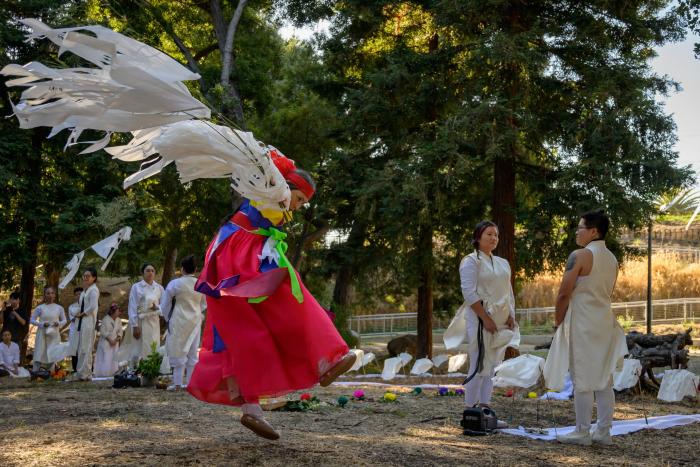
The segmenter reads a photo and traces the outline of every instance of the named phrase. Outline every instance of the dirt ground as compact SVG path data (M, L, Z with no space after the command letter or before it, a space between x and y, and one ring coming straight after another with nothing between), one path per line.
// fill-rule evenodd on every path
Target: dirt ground
M460 397L437 397L435 389L427 389L417 397L407 388L394 388L399 395L397 403L379 402L385 389L369 386L363 388L371 401L350 402L344 409L333 405L340 395L351 395L355 388L335 386L308 391L327 404L313 412L267 412L267 419L282 432L282 439L273 442L258 438L239 424L240 409L201 403L184 392L172 393L151 388L113 390L108 382L78 383L49 382L39 383L21 383L12 387L3 382L0 388L0 431L2 438L0 465L154 465L169 466L192 465L557 465L700 465L697 443L700 438L700 423L662 431L648 430L614 438L614 447L575 447L499 434L482 437L464 437L458 424L462 406ZM700 413L698 402L663 404L648 396L620 395L616 409L615 419L640 418L645 410L651 415ZM501 418L515 425L536 426L537 401L495 396L494 407ZM573 424L573 406L571 402L544 401L539 403L541 426L552 426L554 414L558 426Z

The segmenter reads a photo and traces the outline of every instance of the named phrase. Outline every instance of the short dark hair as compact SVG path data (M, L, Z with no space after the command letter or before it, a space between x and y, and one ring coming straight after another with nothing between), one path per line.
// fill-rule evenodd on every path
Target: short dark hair
M98 277L96 268L92 267L89 267L85 268L85 272L89 272L95 279L96 282L97 278Z
M157 269L155 265L153 263L149 262L144 262L141 267L141 271L142 275L144 273L146 268L149 266L153 267L154 271L157 271Z
M85 290L81 287L78 287L74 288L73 292L74 294L78 292L82 292Z
M194 255L189 255L181 259L180 265L186 274L192 274L195 272L196 268L196 263Z
M605 239L609 229L610 222L608 217L602 209L595 210L589 211L581 215L580 218L583 219L585 226L589 229L596 228L599 234L599 239Z
M12 292L9 297L9 299L15 299L19 300L20 298L20 293L18 292Z

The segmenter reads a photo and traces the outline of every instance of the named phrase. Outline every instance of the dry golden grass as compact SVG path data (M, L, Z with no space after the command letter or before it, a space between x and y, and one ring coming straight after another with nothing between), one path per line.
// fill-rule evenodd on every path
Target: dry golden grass
M700 297L700 264L686 262L678 255L671 253L655 253L652 258L652 277L653 287L652 291L654 299ZM623 263L613 297L614 302L640 301L646 299L647 275L647 259L628 259ZM518 307L527 308L553 306L564 269L558 274L549 273L541 274L522 285L517 296Z

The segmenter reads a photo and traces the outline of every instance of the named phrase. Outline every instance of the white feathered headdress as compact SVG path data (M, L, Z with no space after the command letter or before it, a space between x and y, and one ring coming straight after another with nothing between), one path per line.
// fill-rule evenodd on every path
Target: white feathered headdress
M199 178L232 178L232 187L244 197L257 201L263 207L289 207L290 190L283 176L271 160L270 153L274 149L256 140L252 134L207 122L211 115L208 107L192 96L183 81L199 79L199 75L192 72L165 54L147 45L100 26L53 29L36 19L26 19L21 21L32 30L27 40L47 38L59 46L59 56L69 51L98 67L55 69L33 61L23 66L10 63L0 71L2 75L18 77L7 81L7 86L24 86L20 102L12 106L21 128L52 127L50 137L65 129L72 130L66 146L84 143L91 143L82 153L92 152L107 147L112 132L131 132L134 138L126 145L105 149L115 158L125 161L142 161L141 169L124 180L125 188L157 173L174 161L183 183ZM85 129L106 131L105 137L97 141L78 141Z

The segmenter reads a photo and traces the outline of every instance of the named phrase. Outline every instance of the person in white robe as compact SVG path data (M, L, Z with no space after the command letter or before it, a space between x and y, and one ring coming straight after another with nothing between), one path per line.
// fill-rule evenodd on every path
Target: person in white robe
M168 325L166 344L166 352L173 370L173 384L167 388L172 391L187 386L198 357L201 331L202 315L206 307L206 296L194 290L197 279L194 275L196 268L194 256L190 255L181 260L181 277L172 280L167 286L161 298L161 312Z
M95 332L99 302L99 290L96 283L97 279L97 273L96 269L92 267L87 267L82 276L84 289L81 293L79 299L79 310L75 317L77 325L68 346L68 353L77 357L76 366L75 379L81 381L88 381L92 379L93 354L95 337Z
M467 408L476 406L489 407L493 390L494 369L503 360L506 349L509 345L517 347L519 343L519 335L515 320L515 305L511 282L511 269L507 260L492 254L499 242L499 233L497 225L490 221L481 221L475 228L472 241L475 251L464 258L460 264L460 276L462 293L466 304L459 309L462 316L456 316L454 322L462 326L461 320L466 320L466 334L469 358L468 378L465 387L465 404Z
M567 371L571 372L574 388L574 402L576 417L576 430L569 434L556 437L558 441L569 444L590 445L594 442L607 445L612 444L610 433L613 419L615 397L612 385L614 371L628 352L624 332L612 313L611 299L618 273L618 263L612 252L606 248L605 239L609 226L609 221L603 211L592 211L582 215L576 233L576 243L583 248L576 250L569 256L555 306L555 324L557 328L545 365L544 375L547 388L559 390ZM595 430L591 433L592 412L594 400L597 404L597 422Z
M30 375L27 370L19 366L20 362L20 349L18 344L12 341L12 333L8 330L2 331L2 340L0 343L0 376L23 377L29 377Z
M119 352L119 362L127 361L130 367L135 368L140 360L148 356L152 351L152 346L155 342L156 348L160 346L161 335L160 330L160 300L164 290L162 286L154 281L156 270L152 264L147 263L142 266L143 280L136 283L131 287L128 306L128 325Z
M69 305L68 309L69 331L68 337L69 347L70 349L70 344L75 340L74 336L77 328L78 319L77 316L80 312L80 295L83 291L83 287L75 287L73 294L76 301ZM77 355L71 354L71 363L73 372L77 371Z
M49 286L44 289L43 303L36 307L30 316L30 324L37 328L33 359L33 371L37 371L42 365L52 371L56 362L49 358L49 348L56 345L61 344L60 327L67 323L64 308L56 303L56 291L53 287Z
M94 372L95 376L100 377L109 377L114 375L117 371L119 367L118 356L118 347L123 335L123 331L120 317L121 311L118 304L112 303L107 313L101 321L99 331L100 334L95 357Z

